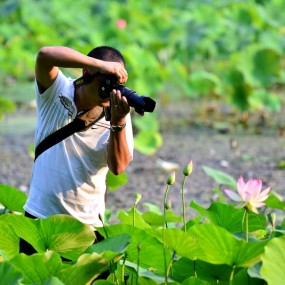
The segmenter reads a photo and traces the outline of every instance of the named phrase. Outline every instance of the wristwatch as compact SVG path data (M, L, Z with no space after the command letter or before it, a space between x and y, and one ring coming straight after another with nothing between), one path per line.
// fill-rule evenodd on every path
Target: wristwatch
M116 133L121 131L125 128L126 124L126 123L122 125L116 125L112 126L111 124L110 129L110 130Z

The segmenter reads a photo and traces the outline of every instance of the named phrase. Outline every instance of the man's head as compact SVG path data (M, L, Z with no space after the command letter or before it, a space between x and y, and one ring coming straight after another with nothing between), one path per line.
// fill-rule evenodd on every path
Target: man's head
M92 75L91 76L92 72L88 69L83 69L83 74L85 89L88 92L92 93L93 100L95 97L97 101L96 104L104 107L109 106L109 99L100 98L98 89L102 83L106 78L107 74L103 74L98 72ZM87 55L88 56L99 60L111 62L117 62L125 66L125 61L123 55L116 49L112 47L106 46L100 46L91 50ZM81 80L79 78L78 83L81 84Z
M116 49L112 47L106 46L100 46L91 50L87 55L94 58L105 61L119 62L123 64L125 67L125 61L123 55Z

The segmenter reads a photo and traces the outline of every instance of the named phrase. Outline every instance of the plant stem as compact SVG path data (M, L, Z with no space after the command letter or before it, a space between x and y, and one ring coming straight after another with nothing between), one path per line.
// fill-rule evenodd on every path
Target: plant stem
M125 252L122 266L122 271L121 280L123 285L123 282L125 282L125 275L124 277L125 273L125 264L127 256Z
M248 241L248 209L244 210L246 211L245 214L245 239L247 243Z
M173 260L174 262L175 252L173 252L172 258L168 266L167 272L167 276L169 276L170 269L172 268Z
M184 174L184 177L182 187L182 200L183 214L183 218L184 232L186 232L186 218L185 203L185 199L184 192L186 180L186 176Z
M242 220L242 233L244 230L244 222L246 214L247 209L245 207L245 209Z
M233 280L234 276L235 269L235 265L234 264L231 272L229 285L232 285Z
M193 262L193 268L195 277L197 278L196 265L196 258Z
M133 207L133 226L135 226L135 204Z
M168 184L167 186L164 197L164 225L167 229L168 225L167 227L166 214L166 207L167 199L169 188L170 187Z
M169 284L168 283L168 272L167 267L166 254L165 237L165 229L167 228L166 213L166 205L167 197L169 189L170 186L168 184L167 186L164 197L164 214L163 231L163 243L164 257L165 273L165 285Z
M137 245L138 253L137 268L137 272L136 285L138 285L139 273L140 259L140 244Z

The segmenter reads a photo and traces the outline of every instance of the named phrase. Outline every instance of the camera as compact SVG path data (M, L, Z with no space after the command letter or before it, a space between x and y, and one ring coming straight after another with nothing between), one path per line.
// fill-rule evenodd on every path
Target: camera
M103 99L109 99L110 97L110 93L113 89L118 90L121 92L122 96L126 97L126 98L128 102L129 106L133 107L137 113L143 116L145 111L146 112L153 112L155 108L156 102L152 99L149 97L145 96L141 96L138 94L133 90L123 85L119 84L117 84L117 79L115 76L111 75L103 78L99 86L99 96Z
M143 116L145 112L153 112L157 103L149 97L145 96L141 96L131 89L121 84L117 84L117 80L116 76L112 75L107 75L102 78L99 84L99 95L102 99L106 100L110 98L110 94L113 89L121 91L122 96L126 97L128 102L129 106L133 107L137 113ZM93 74L88 74L81 77L77 79L73 82L74 87L76 88L83 85L90 83L98 73Z

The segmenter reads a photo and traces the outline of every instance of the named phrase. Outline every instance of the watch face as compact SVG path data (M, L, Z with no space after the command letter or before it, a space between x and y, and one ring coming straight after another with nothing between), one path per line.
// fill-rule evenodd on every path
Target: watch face
M118 132L122 130L123 130L126 125L126 124L122 125L119 125L111 126L111 130L114 132Z
M122 127L120 126L112 126L112 131L114 132L118 132L122 130Z

